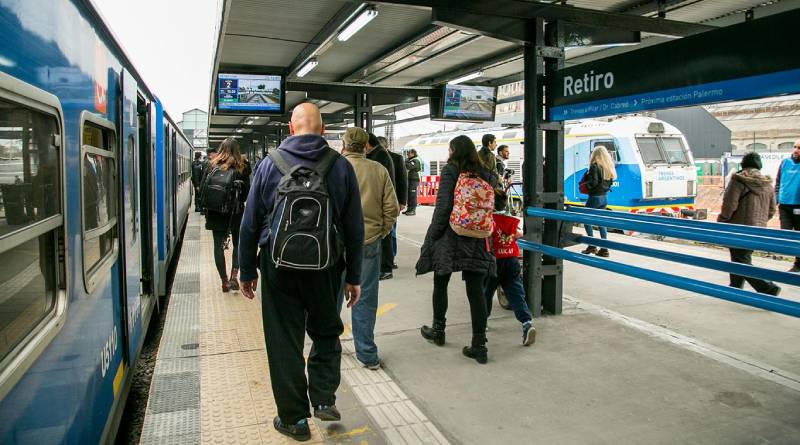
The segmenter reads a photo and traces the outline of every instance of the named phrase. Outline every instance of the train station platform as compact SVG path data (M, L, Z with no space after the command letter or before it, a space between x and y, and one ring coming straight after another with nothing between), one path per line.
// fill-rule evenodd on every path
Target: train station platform
M422 207L414 217L400 216L398 265L394 279L382 282L376 336L384 369L375 372L360 368L352 357L352 340L347 327L343 337L343 377L337 403L344 417L341 423L312 422L312 443L400 444L657 443L798 443L800 439L800 320L566 262L564 315L536 319L537 342L529 348L520 345L521 329L511 313L495 305L489 324L489 364L479 365L460 354L470 335L469 312L461 279L451 280L446 346L438 348L419 337L419 325L430 322L432 276L414 277L413 267L433 209ZM258 300L249 301L236 292L221 294L213 262L210 233L204 230L200 214L190 214L153 378L141 443L295 443L272 430L271 421L276 412L270 388ZM670 272L726 284L724 274L671 264ZM673 244L673 248L724 260L728 251L705 247ZM670 263L613 252L614 259L656 269ZM759 265L782 270L790 263L758 258ZM781 297L800 300L800 289L785 286ZM617 235L626 242L654 245L657 241ZM349 327L349 311L341 315Z

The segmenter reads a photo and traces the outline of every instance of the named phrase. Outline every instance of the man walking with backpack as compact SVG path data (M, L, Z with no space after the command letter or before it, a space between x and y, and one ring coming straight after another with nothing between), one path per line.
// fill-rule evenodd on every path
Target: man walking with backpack
M336 306L343 270L345 274L344 294L350 308L358 302L360 291L364 230L358 185L353 166L326 144L319 107L305 102L294 108L289 127L291 135L259 165L253 179L240 232L241 290L246 297L254 299L257 286L259 257L262 283L262 313L272 387L278 411L273 423L276 430L297 440L307 440L311 437L307 419L310 415L309 400L314 407L314 416L325 421L339 420L341 416L335 406L335 394L340 382L341 345L338 339L344 328ZM314 342L307 362L308 376L306 380L303 348L306 331Z
M358 127L348 128L343 137L344 148L343 155L353 166L358 181L365 234L361 279L362 283L362 293L358 303L352 307L352 326L357 359L366 368L376 370L380 368L377 345L374 340L374 332L378 303L379 281L383 246L382 240L390 233L400 210L388 172L379 163L366 159L364 152L368 139L367 132Z

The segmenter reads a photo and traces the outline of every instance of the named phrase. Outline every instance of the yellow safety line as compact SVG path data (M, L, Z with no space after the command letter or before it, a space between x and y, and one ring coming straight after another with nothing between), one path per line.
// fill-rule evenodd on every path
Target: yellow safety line
M378 307L376 314L377 317L380 317L398 306L396 303L387 303ZM344 327L344 332L343 330L342 336L346 336L350 335L352 331L352 327L350 323L346 323Z
M370 431L369 426L364 426L360 428L355 428L349 431L338 433L328 435L326 439L336 439L349 437L353 437L357 436L362 435Z

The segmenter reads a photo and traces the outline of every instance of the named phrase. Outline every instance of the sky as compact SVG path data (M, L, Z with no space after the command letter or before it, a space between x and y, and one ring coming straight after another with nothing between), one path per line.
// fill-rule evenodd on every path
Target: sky
M195 107L208 112L210 79L219 17L219 4L217 0L93 0L97 7L148 86L161 101L175 121L180 121L182 113Z

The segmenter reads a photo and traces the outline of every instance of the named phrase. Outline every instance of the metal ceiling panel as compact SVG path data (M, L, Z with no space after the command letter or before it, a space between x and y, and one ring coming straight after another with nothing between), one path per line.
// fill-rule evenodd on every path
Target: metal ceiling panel
M391 49L419 34L430 25L430 11L422 9L402 7L393 5L377 5L378 16L348 41L341 42L334 38L332 45L322 54L317 56L319 65L304 78L304 80L319 81L338 81L384 54Z
M316 34L338 10L349 2L342 0L305 0L301 1L291 0L233 0L226 30L226 35L238 35L268 38L278 40L274 42L264 42L264 44L275 44L280 45L282 41L299 42L308 43Z
M421 63L384 80L381 84L413 84L428 78L441 76L453 71L460 66L467 65L486 59L519 46L512 43L486 37L471 41L467 44L425 61Z
M226 36L222 49L222 56L220 60L220 64L236 64L270 66L275 66L284 67L289 65L297 54L307 45L301 42L287 42L283 41L279 43L261 38L254 37L232 36Z

